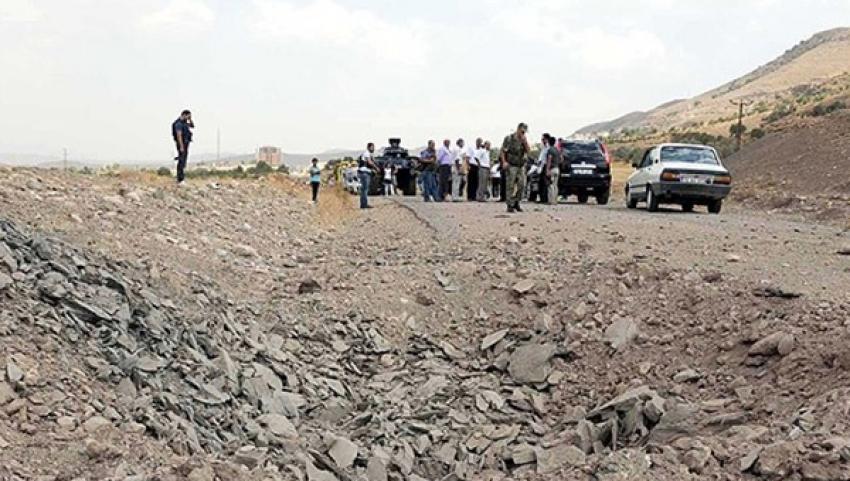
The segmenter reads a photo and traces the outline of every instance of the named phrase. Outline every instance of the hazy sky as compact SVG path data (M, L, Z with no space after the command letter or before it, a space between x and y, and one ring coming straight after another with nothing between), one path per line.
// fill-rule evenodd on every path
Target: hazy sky
M369 139L383 145L389 136L401 136L407 146L420 146L429 138L482 136L498 140L522 120L528 122L535 137L544 131L565 135L586 124L703 91L754 69L817 31L850 24L850 0L473 0L457 1L327 0L0 0L0 152L59 155L66 146L74 159L167 161L174 154L168 127L183 107L192 108L197 123L195 153L215 151L216 128L221 128L223 152L250 152L259 144L279 145L287 152L314 152L334 148L359 148Z

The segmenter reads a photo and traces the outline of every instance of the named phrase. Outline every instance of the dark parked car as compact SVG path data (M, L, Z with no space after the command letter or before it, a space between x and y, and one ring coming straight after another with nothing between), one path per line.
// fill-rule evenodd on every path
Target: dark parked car
M561 167L559 187L559 194L564 198L575 195L580 203L586 203L591 195L595 198L598 204L603 205L607 204L610 198L611 178L611 161L610 156L604 144L597 140L564 140L561 145L561 149L564 159Z
M370 195L378 195L383 193L383 180L384 169L391 168L395 168L395 173L398 191L406 196L412 196L416 195L416 167L419 161L418 157L410 156L408 150L401 146L401 139L397 138L389 138L389 146L384 148L382 154L374 159L379 171L376 174L376 178L370 185Z

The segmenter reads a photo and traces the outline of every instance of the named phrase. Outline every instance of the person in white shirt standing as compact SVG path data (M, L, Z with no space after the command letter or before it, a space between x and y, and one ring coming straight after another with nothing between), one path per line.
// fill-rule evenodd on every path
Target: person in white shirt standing
M501 165L497 162L492 164L491 170L491 179L492 183L491 190L491 198L495 199L501 202L506 202L503 196L502 185L502 175Z
M360 209L367 209L371 207L368 204L368 198L372 174L377 168L374 159L375 144L370 142L367 146L367 150L360 156L358 163L358 174L360 182Z
M487 202L490 180L490 169L491 143L488 141L483 143L481 147L477 149L475 154L478 167L477 172L478 176L477 183L477 193L476 200L479 202Z
M452 202L461 202L463 199L463 188L466 181L467 168L469 160L468 150L464 148L464 139L457 139L456 146L453 152L452 177Z
M393 176L394 166L387 163L384 168L383 182L384 186L384 196L391 196L395 195L394 188L394 174Z

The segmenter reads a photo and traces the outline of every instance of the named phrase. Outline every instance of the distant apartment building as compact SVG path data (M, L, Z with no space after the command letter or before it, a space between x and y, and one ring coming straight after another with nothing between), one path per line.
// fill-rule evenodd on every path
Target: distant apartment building
M264 162L273 167L281 166L282 160L282 152L279 147L269 146L258 147L256 158L257 163Z

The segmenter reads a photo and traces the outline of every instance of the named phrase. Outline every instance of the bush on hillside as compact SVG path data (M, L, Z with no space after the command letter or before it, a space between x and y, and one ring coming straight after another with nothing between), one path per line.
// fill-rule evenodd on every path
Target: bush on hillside
M772 112L764 118L764 123L767 124L773 123L792 114L796 112L796 108L795 106L785 103L774 108Z
M171 170L168 168L163 166L156 170L156 175L164 177L168 177L171 176Z
M627 146L622 146L617 148L612 152L615 160L627 162L630 165L636 162L641 160L644 150L637 147Z
M763 129L759 128L754 128L756 129L751 130L749 134L751 138L755 140L763 137L767 134L766 133Z
M842 101L834 101L832 102L819 104L814 107L807 115L814 117L818 117L830 114L837 111L847 109L847 105Z
M744 135L742 134L746 133L747 129L746 125L742 124L736 124L738 123L730 125L729 131L731 136L735 137L739 135Z

